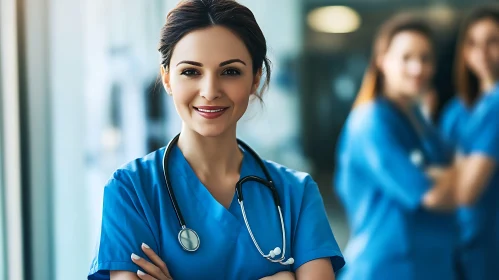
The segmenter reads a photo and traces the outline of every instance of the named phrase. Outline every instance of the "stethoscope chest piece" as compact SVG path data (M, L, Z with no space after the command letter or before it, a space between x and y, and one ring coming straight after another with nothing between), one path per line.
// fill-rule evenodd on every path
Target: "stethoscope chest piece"
M424 158L423 153L419 150L413 150L410 155L410 161L415 165L419 167L423 166L424 162Z
M179 231L178 238L179 241L184 250L192 252L196 251L199 248L200 242L199 236L197 234L194 230L184 227Z

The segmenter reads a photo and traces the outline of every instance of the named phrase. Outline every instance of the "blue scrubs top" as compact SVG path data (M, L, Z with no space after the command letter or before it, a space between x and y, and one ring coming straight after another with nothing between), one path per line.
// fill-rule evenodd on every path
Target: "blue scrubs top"
M460 126L461 134L458 138L457 148L459 152L466 156L477 154L482 154L496 161L496 167L492 177L478 201L472 206L459 209L458 215L461 237L460 235L459 264L460 268L466 280L483 279L499 279L499 83L492 91L480 98L469 112L461 112L464 116L455 119L454 127ZM457 121L463 118L467 121ZM448 132L443 126L444 133Z
M472 109L468 107L464 104L460 98L454 96L444 108L442 114L439 126L441 131L442 136L449 145L452 145L453 149L458 149L458 145L463 134L463 131L466 126L465 123L468 121L470 113Z
M455 250L457 229L454 214L429 212L421 206L422 197L433 185L432 180L424 173L424 168L429 165L447 165L450 161L451 152L419 112L417 117L423 128L421 133L417 133L407 117L389 101L381 96L373 101L356 108L352 111L343 128L338 146L337 168L334 183L337 193L345 207L351 232L350 240L344 253L347 264L338 277L343 280L395 279L455 279L453 254Z
M228 209L219 203L198 179L179 148L175 146L171 152L168 166L174 192L187 226L196 231L200 239L200 248L194 252L184 252L178 240L179 224L166 188L162 167L163 148L130 163L116 171L104 189L104 201L100 242L87 279L109 279L109 270L122 270L136 272L139 268L130 259L132 253L145 257L141 249L142 242L149 245L165 262L174 279L257 279L287 270L294 271L306 262L320 258L330 258L334 270L338 271L345 263L331 230L318 187L308 174L295 171L269 161L264 161L279 193L286 232L286 258L293 257L296 263L286 266L271 262L262 257L256 248L246 228L236 195ZM253 234L264 254L277 247L282 249L282 237L280 221L270 190L264 186L253 182L243 184L245 211ZM266 178L256 161L246 150L244 154L240 176L254 175Z

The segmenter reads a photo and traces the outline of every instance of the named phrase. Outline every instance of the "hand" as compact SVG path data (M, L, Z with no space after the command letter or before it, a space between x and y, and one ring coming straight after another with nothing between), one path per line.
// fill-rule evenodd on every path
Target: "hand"
M173 280L170 274L166 265L156 253L147 245L143 243L141 247L143 251L146 255L153 263L151 263L144 259L132 253L132 261L143 269L145 272L138 270L137 275L140 279L147 280Z
M426 173L430 178L431 178L436 181L445 181L453 185L456 174L457 171L455 167L445 167L431 166L425 169Z
M456 207L455 196L455 186L456 172L455 168L445 168L431 167L426 170L427 175L431 177L434 181L434 185L432 189L426 193L423 199L424 205L431 209L438 210L447 211L452 210Z
M295 280L295 274L289 271L282 271L270 276L269 276L259 279L262 280Z

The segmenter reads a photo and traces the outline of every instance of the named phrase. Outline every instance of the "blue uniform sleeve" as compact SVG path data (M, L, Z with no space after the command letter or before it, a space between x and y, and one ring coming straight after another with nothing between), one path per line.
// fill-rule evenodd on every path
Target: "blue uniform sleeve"
M135 272L140 268L131 261L131 254L134 253L142 257L146 258L141 248L141 244L145 243L158 253L155 239L143 212L141 203L131 182L127 182L126 177L117 172L104 188L103 208L100 241L98 246L96 255L92 263L88 279L109 279L109 271L128 271Z
M357 142L355 154L358 162L363 162L364 167L362 171L366 173L366 178L372 178L377 184L381 191L404 207L409 210L417 210L421 205L422 199L424 195L433 185L432 181L425 173L422 167L417 164L418 158L423 156L422 152L419 154L411 154L416 151L408 151L408 148L404 146L404 141L401 137L405 131L395 131L395 129L390 129L389 120L383 119L365 120L368 124L350 138L351 142Z
M465 148L465 152L468 154L483 154L493 159L495 162L499 162L499 108L493 108L484 113L470 123L470 130L467 135L473 136L468 138Z
M334 271L337 272L344 266L345 262L330 226L324 206L322 197L320 193L317 185L311 178L307 178L296 229L292 246L293 256L295 261L292 267L294 271L307 262L321 258L330 258Z

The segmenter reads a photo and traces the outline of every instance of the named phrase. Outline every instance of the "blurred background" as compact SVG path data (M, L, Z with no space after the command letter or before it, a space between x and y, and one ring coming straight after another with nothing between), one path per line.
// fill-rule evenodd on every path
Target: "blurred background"
M0 0L0 266L0 279L85 279L97 244L102 204L103 187L114 170L123 164L165 145L180 129L180 120L171 101L158 83L159 57L156 47L167 12L176 4L177 0ZM342 249L348 240L348 229L341 206L333 194L331 183L333 174L336 139L358 90L370 53L373 34L381 23L396 12L411 12L428 18L438 35L438 69L434 85L439 97L436 119L442 106L453 94L452 69L457 28L463 13L475 6L494 1L476 0L239 0L253 11L267 39L273 66L273 79L262 105L255 101L239 125L239 137L247 142L263 157L312 174L320 186L333 230Z

